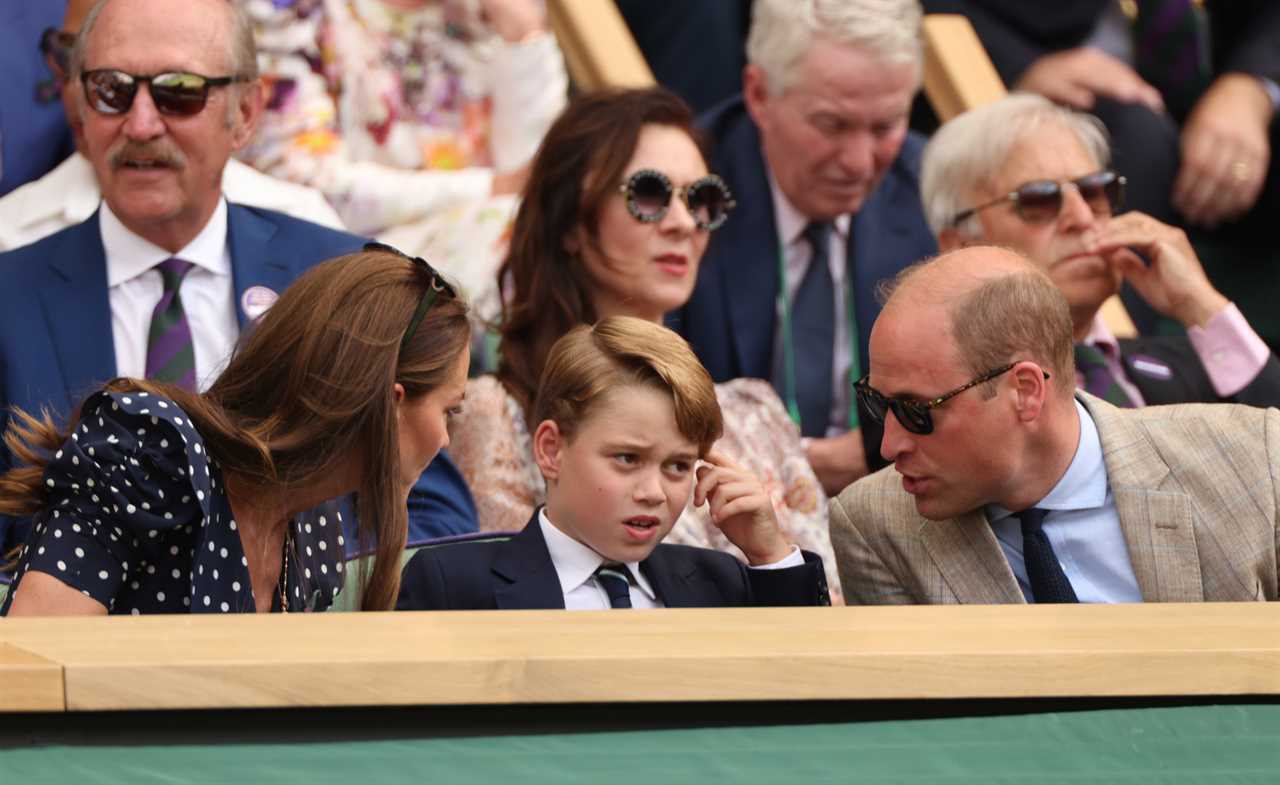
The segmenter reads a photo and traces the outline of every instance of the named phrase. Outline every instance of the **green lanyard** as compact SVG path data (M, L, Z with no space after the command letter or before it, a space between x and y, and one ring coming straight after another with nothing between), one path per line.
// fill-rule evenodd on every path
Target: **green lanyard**
M799 427L801 420L796 393L797 389L792 329L791 308L787 293L785 250L783 244L779 242L778 259L779 286L777 302L782 315L782 340L785 404L791 418ZM850 348L850 363L847 382L851 389L860 372L860 353L854 300L850 276L846 270L844 286L845 315L847 319ZM849 430L855 430L860 427L856 396L851 391L847 421Z

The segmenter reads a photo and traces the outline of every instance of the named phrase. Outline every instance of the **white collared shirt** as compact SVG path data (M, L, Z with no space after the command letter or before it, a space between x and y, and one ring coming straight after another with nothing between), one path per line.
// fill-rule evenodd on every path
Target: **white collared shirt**
M564 595L565 608L569 610L609 610L611 606L607 592L595 578L594 573L606 560L598 553L562 532L549 520L544 506L539 512L539 524ZM665 606L656 596L649 582L640 570L638 562L631 562L624 564L631 576L630 593L633 608L660 608Z
M595 579L594 572L607 561L600 554L561 531L550 521L545 506L539 509L538 519L546 545L563 592L566 610L607 610L612 608L605 588ZM638 562L626 562L625 566L631 576L630 595L633 608L642 609L666 607L640 569ZM787 556L775 562L762 565L748 565L748 569L762 570L783 569L804 565L804 557L798 546L792 545Z
M1048 495L1032 506L1050 511L1043 524L1043 529L1080 603L1114 603L1143 602L1107 476L1099 435L1094 421L1080 402L1075 399L1080 425L1079 442L1071 464ZM988 505L985 513L1026 599L1031 602L1033 598L1023 556L1023 541L1020 522L1012 512L997 505Z
M852 392L849 375L852 358L846 297L849 292L847 253L852 216L845 214L831 220L833 231L829 233L828 261L834 290L834 349L832 359L832 402L826 436L837 436L847 431ZM787 199L766 167L772 194L776 225L784 257L787 302L792 303L813 257L813 248L803 234L810 220ZM782 304L778 302L774 345L781 349Z
M171 253L134 234L122 224L104 201L100 206L99 223L105 254L117 375L145 377L148 339L152 314L163 293L162 276L154 266L169 258L179 258L194 264L178 290L192 333L198 390L204 391L223 369L239 336L229 248L227 242L227 202L221 197L213 215L198 235L178 253Z

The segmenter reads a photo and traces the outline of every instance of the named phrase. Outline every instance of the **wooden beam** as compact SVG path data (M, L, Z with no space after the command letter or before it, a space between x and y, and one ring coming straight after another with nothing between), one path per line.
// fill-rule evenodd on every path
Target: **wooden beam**
M565 56L570 78L579 90L592 90L610 87L647 87L656 84L653 75L615 4L608 0L548 0L547 7L551 27Z
M67 710L164 709L312 706L846 699L916 699L1280 694L1280 633L1273 608L1264 603L1028 606L884 607L672 610L645 612L568 612L378 613L22 619L0 620L0 640L64 667Z
M967 110L1003 97L1006 93L1006 89L971 24L965 16L952 14L930 14L925 16L922 27L924 42L924 91L940 122L945 122Z
M65 710L65 701L62 666L10 644L0 642L0 712L60 712Z

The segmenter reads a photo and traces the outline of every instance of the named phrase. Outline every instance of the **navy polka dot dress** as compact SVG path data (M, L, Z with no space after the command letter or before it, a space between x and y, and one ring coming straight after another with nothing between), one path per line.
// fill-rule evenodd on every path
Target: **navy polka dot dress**
M101 603L113 614L212 612L254 612L256 605L244 552L218 466L184 412L173 401L143 392L117 393L97 392L86 401L74 433L52 457L44 473L48 502L36 517L18 563L14 582L0 614L5 616L28 570L44 571ZM287 598L288 611L325 610L342 587L344 542L341 517L334 504L301 515L290 522L287 586L278 587L271 608L281 611L280 588Z

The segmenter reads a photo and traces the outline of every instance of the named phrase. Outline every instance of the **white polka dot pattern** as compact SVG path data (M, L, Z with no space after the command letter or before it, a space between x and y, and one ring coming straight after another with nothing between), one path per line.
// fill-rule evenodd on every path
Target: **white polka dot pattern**
M125 394L99 392L85 402L78 427L46 467L47 506L34 519L28 543L21 552L13 586L0 611L2 616L21 588L22 577L29 569L47 573L102 603L112 613L253 612L255 603L245 555L216 462L209 457L199 434L178 404L141 392ZM342 583L336 527L312 526L320 515L334 516L337 505L329 504L292 521L293 548L288 569L290 610L325 609Z

